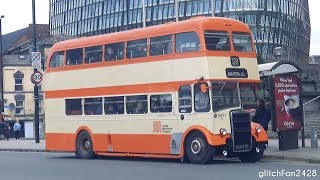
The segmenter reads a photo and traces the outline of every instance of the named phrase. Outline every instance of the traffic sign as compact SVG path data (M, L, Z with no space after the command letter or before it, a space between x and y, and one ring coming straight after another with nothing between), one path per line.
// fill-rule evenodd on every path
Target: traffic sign
M34 72L31 76L31 81L35 84L37 84L41 82L42 80L42 75L43 77L42 73L38 72Z
M32 67L33 69L37 69L41 68L41 53L39 52L32 52Z

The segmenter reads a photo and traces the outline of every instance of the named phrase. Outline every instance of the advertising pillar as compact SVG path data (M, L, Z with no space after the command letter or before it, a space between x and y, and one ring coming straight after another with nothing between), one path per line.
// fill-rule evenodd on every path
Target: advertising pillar
M285 150L298 148L298 131L302 129L303 125L303 105L301 99L301 89L300 78L296 75L291 75L279 74L274 76L271 80L273 100L272 102L273 110L273 121L272 123L274 132L278 132L279 136L279 150Z

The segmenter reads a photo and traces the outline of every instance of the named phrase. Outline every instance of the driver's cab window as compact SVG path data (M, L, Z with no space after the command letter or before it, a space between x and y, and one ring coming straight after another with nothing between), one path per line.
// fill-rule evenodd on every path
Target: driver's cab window
M209 112L210 110L210 103L209 90L208 85L209 84L205 83L194 84L194 106L195 112Z
M191 86L189 85L184 85L186 86L181 86L179 89L179 112L182 113L190 113L192 110L192 101Z

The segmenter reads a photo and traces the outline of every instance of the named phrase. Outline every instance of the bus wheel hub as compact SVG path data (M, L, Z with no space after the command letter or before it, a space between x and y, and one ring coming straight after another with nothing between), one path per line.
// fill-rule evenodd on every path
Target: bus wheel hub
M91 145L89 141L88 140L84 142L86 143L84 144L86 149L89 149L90 145Z
M200 152L201 148L201 143L197 140L193 140L191 143L191 150L193 154L198 154Z

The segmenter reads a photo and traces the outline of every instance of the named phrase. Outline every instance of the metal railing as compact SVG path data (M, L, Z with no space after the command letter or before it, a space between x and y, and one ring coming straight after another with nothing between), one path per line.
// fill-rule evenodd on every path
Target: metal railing
M305 110L305 106L314 101L320 98L320 95L318 95L318 96L303 104L303 128L301 134L302 132L302 147L305 147L305 127L306 119Z

